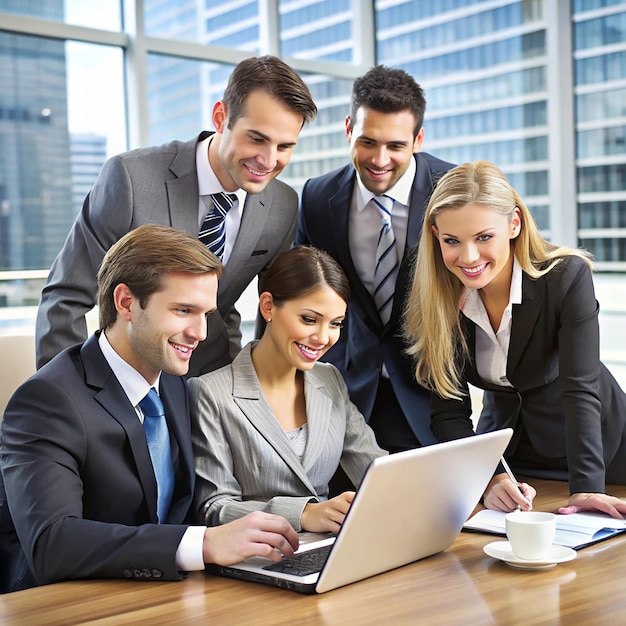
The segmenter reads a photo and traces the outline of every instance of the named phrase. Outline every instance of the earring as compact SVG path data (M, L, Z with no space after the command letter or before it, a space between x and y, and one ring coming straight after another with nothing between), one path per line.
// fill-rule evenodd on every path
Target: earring
M272 321L272 318L270 317L268 317L266 321L268 323Z

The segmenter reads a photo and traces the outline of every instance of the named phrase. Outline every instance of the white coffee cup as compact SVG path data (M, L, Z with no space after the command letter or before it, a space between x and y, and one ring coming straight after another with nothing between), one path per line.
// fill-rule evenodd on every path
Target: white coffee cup
M506 534L513 552L518 558L528 560L540 560L546 557L554 540L556 529L556 517L553 513L516 511L505 515Z

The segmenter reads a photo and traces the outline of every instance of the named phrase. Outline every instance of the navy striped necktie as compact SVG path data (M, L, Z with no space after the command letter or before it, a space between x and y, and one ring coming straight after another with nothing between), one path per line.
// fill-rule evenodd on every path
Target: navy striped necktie
M222 261L224 252L226 236L225 235L225 217L227 213L237 200L237 195L220 192L209 196L202 196L202 199L207 207L208 211L199 232L198 239L212 252Z
M381 321L386 325L391 315L399 265L395 239L391 221L391 214L394 200L388 196L373 196L372 201L378 209L381 217L381 227L377 243L376 262L373 285L374 293L374 298Z

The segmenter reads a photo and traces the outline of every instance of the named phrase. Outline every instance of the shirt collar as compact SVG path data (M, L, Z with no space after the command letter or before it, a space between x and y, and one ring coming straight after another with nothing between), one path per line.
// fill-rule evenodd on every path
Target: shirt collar
M509 307L513 304L521 304L522 300L522 281L523 271L516 257L514 255L509 300ZM473 315L477 314L478 309L482 310L484 308L477 289L466 289L461 299L460 309L471 319Z
M143 376L122 358L118 354L111 345L106 337L104 330L99 337L99 345L104 357L117 379L132 405L136 407L149 391L151 387ZM160 373L153 387L159 392Z
M221 192L228 193L234 193L237 197L241 207L245 201L246 193L243 189L238 189L233 192L226 192L219 181L210 164L208 157L208 151L209 145L214 135L213 134L198 142L196 150L196 165L198 181L199 195L204 196Z
M400 179L384 194L392 198L394 202L398 202L406 206L410 205L410 198L416 171L416 165L415 158L412 157L407 169ZM356 189L357 207L357 211L362 211L375 195L365 187L357 172L356 179L357 185Z

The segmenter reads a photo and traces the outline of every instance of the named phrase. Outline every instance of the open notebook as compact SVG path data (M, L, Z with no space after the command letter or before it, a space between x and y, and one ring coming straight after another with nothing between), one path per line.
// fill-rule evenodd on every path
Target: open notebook
M258 556L232 566L206 565L207 571L220 575L263 583L305 593L322 593L381 573L442 551L452 544L477 503L497 466L500 458L512 435L511 428L377 458L372 462L361 483L340 531L336 537L326 535L322 541L302 543L294 558L282 560L279 565ZM319 553L323 563L312 566L309 562L316 559Z
M557 515L557 526L554 544L569 547L576 550L609 538L626 531L626 520L617 519L601 513L590 513L585 512L566 515ZM483 509L473 516L464 524L463 529L501 535L505 535L505 512Z

